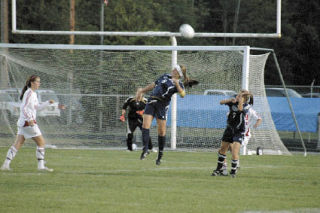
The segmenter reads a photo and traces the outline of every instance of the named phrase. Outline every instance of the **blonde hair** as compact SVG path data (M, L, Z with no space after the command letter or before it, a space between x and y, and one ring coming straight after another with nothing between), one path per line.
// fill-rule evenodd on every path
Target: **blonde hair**
M242 97L244 98L244 102L249 103L247 104L253 105L253 97L252 93L251 93L247 90L243 89L239 92L241 93L245 93Z
M184 77L183 82L184 86L187 86L189 81L189 77L187 75L187 71L185 66L181 65L180 66L183 76L183 79Z

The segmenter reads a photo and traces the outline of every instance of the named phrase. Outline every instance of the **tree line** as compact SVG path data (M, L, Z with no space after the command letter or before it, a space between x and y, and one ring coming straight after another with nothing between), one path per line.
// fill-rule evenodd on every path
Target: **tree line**
M157 1L143 0L109 0L108 5L104 7L104 31L164 31L177 32L181 24L187 23L193 26L196 32L207 32L272 33L276 31L276 0L265 1L261 0L162 0ZM177 39L179 45L247 45L274 49L277 55L284 78L287 84L302 85L308 85L315 79L316 86L320 84L320 66L318 62L320 58L320 44L319 40L320 26L320 2L312 0L300 0L294 1L282 0L282 37L278 39L272 38L195 38L190 40L181 38ZM48 30L70 30L70 0L29 0L27 1L17 1L17 29ZM73 0L75 5L75 30L88 31L100 31L100 12L102 0ZM169 39L164 37L135 37L105 36L102 44L109 45L170 45ZM70 40L69 36L43 35L20 35L9 33L8 40L11 43L45 43L68 44ZM266 70L265 84L281 84L274 64L269 58ZM100 44L101 38L97 36L75 36L74 44ZM9 17L8 22L9 32L11 25ZM8 16L11 17L11 10L8 9ZM7 7L11 8L10 0Z

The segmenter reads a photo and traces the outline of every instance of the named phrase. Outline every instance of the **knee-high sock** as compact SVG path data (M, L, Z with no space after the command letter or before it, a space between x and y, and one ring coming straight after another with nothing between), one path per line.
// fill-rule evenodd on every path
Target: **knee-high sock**
M226 159L226 155L220 154L218 151L218 159L217 166L216 170L221 170L221 169L223 166L224 160Z
M238 161L240 160L233 160L232 158L231 167L231 172L229 173L234 174L235 174L237 170L238 165Z
M7 166L9 166L11 162L14 158L18 150L13 146L11 146L8 151L7 154L4 164Z
M152 145L151 137L149 137L148 149L151 150L153 149L153 143Z
M36 151L36 155L38 162L38 166L39 170L40 168L44 168L45 167L44 162L45 152L45 148L43 147L37 147Z
M165 146L166 140L166 136L158 136L158 144L159 148L158 159L161 159L163 155L163 151Z
M132 145L133 133L128 133L127 136L127 144L128 150L131 150L132 152Z
M142 132L143 146L143 151L146 152L148 151L148 145L150 137L150 130L148 129L142 128Z

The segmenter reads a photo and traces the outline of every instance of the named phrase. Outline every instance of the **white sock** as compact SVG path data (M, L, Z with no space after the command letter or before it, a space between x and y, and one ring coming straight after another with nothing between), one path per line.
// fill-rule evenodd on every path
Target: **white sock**
M41 169L45 167L44 164L45 148L43 147L37 147L36 151L36 155L38 162L38 169Z
M8 167L8 165L9 167L12 160L13 160L18 150L13 146L11 146L8 151L7 154L4 164L4 165Z

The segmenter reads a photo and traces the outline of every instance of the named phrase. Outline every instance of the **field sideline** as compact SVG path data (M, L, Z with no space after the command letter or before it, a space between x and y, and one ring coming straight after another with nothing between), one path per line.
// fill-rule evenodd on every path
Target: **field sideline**
M145 161L139 160L140 152L132 152L109 150L69 150L47 149L46 158L48 167L56 169L53 173L43 173L36 170L35 148L24 147L18 153L11 166L14 171L0 172L0 212L143 212L266 212L270 211L307 212L320 212L320 154L304 156L296 153L292 156L241 156L241 170L236 178L226 177L210 177L212 170L216 165L217 156L215 152L166 152L161 166L155 166L156 153L151 153ZM0 154L1 164L5 157L8 147L0 147Z

